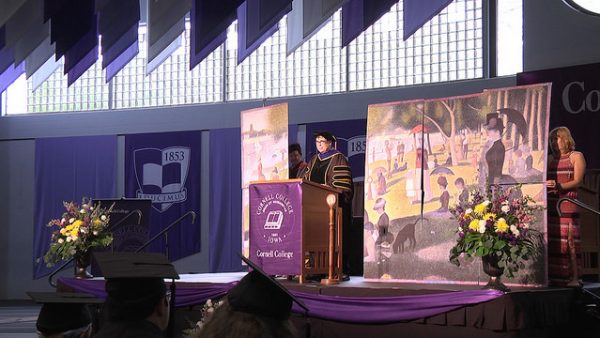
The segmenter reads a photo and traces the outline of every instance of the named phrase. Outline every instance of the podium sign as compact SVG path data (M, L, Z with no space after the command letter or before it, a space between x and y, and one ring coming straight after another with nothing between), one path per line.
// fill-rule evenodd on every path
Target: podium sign
M250 197L249 201L250 219L250 259L258 264L266 272L270 274L301 274L302 250L302 180L297 180L270 182L253 184L249 186Z
M327 196L331 194L338 194L336 190L326 186L310 182L305 182L300 179L252 182L249 186L249 227L250 251L249 258L270 275L298 275L301 284L307 275L326 274L329 270L329 208L326 202ZM341 270L341 230L339 220L334 241L335 250L333 261L335 274L339 277ZM336 215L341 216L341 211L335 206L333 210Z

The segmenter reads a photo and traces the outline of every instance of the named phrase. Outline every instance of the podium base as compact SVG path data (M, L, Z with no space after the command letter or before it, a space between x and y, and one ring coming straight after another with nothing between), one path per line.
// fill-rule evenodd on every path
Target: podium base
M323 278L325 279L321 279L320 283L323 285L335 285L339 284L339 280L338 279L328 278Z

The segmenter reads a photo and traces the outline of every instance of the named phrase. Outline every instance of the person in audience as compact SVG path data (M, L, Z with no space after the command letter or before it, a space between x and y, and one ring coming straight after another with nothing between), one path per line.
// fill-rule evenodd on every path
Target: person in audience
M43 303L36 321L36 326L38 337L43 338L87 338L92 336L93 329L94 315L97 311L92 305L102 304L103 300L92 295L88 294L72 292L26 292L36 303Z
M179 277L173 266L164 255L153 253L135 253L127 252L111 253L94 253L94 255L106 280L105 287L107 296L103 312L103 322L98 333L93 338L135 338L139 337L152 338L162 338L169 325L171 314L171 291L168 291L164 278L170 278L175 279ZM167 336L173 336L169 332Z
M299 143L289 144L289 151L288 155L290 163L289 174L289 179L299 178L303 178L307 167L307 163L303 160L302 153L302 149Z
M548 162L547 179L546 184L548 196L548 264L550 285L579 287L579 266L581 262L580 233L578 206L567 201L560 205L561 217L558 216L558 210L554 207L560 198L566 198L577 199L577 190L583 182L586 166L586 162L583 154L575 149L575 143L569 129L565 127L559 127L552 130L549 135L551 154Z
M216 309L200 330L187 337L194 338L297 338L299 334L289 319L293 300L307 311L306 307L275 280L268 276L253 263L244 257L243 260L253 268L247 275L242 278L238 284L229 291L221 305Z

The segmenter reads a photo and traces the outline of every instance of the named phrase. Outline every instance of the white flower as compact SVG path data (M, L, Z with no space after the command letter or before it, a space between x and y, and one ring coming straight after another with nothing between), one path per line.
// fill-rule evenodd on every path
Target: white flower
M486 206L488 206L491 202L488 200L486 200L482 203Z
M510 230L515 236L519 236L520 235L520 231L518 229L515 225L511 225L510 228Z
M82 208L82 210L81 208L79 212L83 214L87 213L86 212L86 210Z
M107 217L106 215L101 215L100 218L101 219L99 220L106 221Z
M59 238L58 241L59 244L61 244L65 241L61 238Z
M98 235L98 231L93 231L93 235L95 236Z
M501 208L501 210L505 213L509 212L510 211L510 207L507 205L503 205Z
M93 211L94 209L91 205L89 209Z
M63 226L66 221L65 217L64 219L63 217L60 222L61 226L62 224Z
M472 208L469 208L465 210L465 215L471 214L473 212Z
M79 231L82 233L85 233L83 234L87 233L87 228L83 227L80 227Z
M485 234L486 229L486 225L487 221L483 220L479 220L479 230L478 228L479 233L483 234L484 232Z
M463 230L461 226L458 226L458 232L463 232Z
M67 238L66 236L66 241L69 242L73 241L72 240L72 239L69 235Z
M73 223L75 220L75 218L70 218L69 220L69 224Z

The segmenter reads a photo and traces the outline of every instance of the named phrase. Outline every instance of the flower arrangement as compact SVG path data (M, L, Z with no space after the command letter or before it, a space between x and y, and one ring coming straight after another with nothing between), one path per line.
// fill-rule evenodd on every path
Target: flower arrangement
M469 199L461 205L451 208L450 212L458 220L457 237L457 243L451 248L449 261L460 267L459 257L463 254L467 260L477 257L494 257L498 264L498 268L504 269L504 274L512 278L519 269L524 268L524 262L537 254L536 245L540 232L530 227L536 221L535 212L542 209L531 197L522 194L521 185L503 189L499 186L492 186L487 196L477 191L471 193Z
M112 211L113 205L108 208L102 208L99 203L93 204L89 198L83 198L81 204L73 202L63 202L65 210L61 219L52 219L46 226L59 228L52 232L50 248L44 256L44 260L48 266L52 266L58 262L69 259L80 253L87 253L91 249L98 246L107 246L111 244L113 239L112 234L104 231L107 227L109 222L109 215Z
M210 299L208 299L203 306L201 310L201 317L200 321L196 322L194 326L190 329L184 330L184 337L188 337L190 338L199 336L202 329L204 325L210 318L216 309L223 304L224 300L223 299L214 302Z

